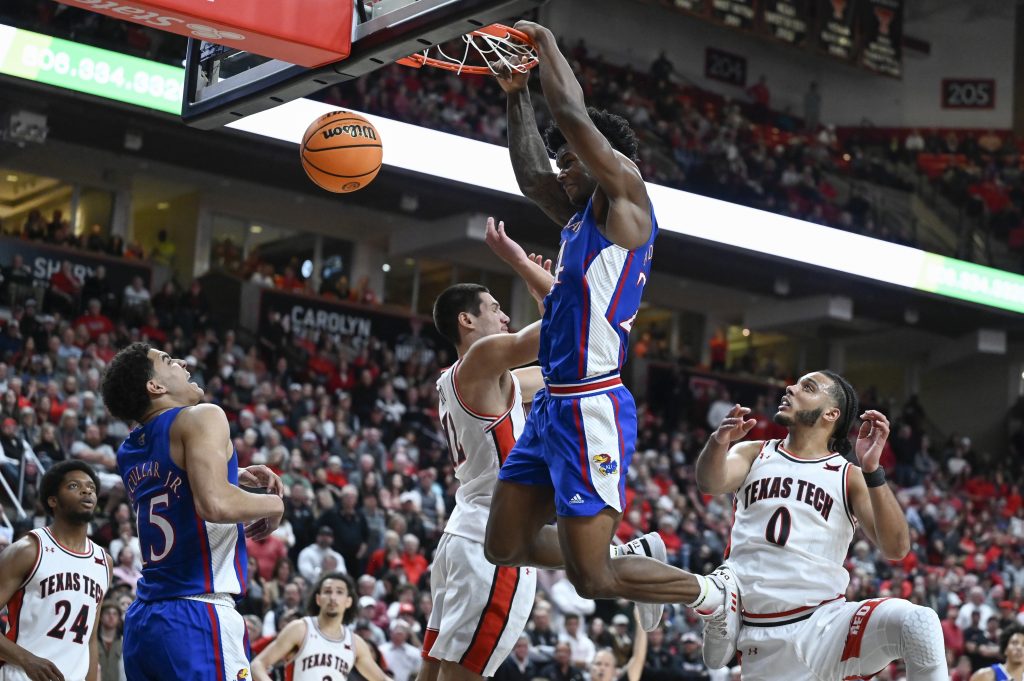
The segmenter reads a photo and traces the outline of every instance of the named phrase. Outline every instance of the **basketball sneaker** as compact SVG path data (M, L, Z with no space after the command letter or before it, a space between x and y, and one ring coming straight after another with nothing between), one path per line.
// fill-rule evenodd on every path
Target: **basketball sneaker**
M663 538L656 532L651 532L627 543L615 547L615 556L620 557L630 555L646 556L662 562L667 562L667 551ZM664 609L664 604L657 604L637 603L638 612L640 624L644 630L649 632L657 628L661 621Z
M719 669L729 664L736 651L736 645L740 623L740 598L734 572L726 565L722 565L706 576L708 580L723 590L723 603L710 612L703 612L699 609L695 609L695 613L705 621L703 640L703 659L708 669Z

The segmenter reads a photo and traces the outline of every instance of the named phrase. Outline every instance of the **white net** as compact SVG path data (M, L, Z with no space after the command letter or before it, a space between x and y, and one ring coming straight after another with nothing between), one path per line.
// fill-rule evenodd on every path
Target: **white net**
M459 73L465 72L478 73L486 69L495 74L500 74L505 68L524 73L537 64L537 53L532 45L517 38L505 27L495 25L462 36L464 47L461 57L448 55L440 45L434 48L438 56L431 58L429 49L422 52L423 63L434 66L443 66ZM484 67L469 63L478 59L483 62Z

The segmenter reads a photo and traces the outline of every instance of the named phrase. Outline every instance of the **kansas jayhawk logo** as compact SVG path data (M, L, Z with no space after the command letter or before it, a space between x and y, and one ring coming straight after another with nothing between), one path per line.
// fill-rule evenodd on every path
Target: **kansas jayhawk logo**
M610 475L614 475L617 471L617 462L611 459L610 455L603 453L593 457L592 460L597 466L601 474L605 476Z
M248 678L248 669L242 668L237 672L236 677L236 681L240 681L244 680Z

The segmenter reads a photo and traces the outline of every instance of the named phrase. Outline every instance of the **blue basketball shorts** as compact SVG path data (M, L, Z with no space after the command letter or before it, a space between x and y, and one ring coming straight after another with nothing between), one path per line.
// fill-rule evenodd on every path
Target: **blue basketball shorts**
M531 485L551 485L554 490L557 515L587 517L596 515L608 506L620 512L624 510L626 473L635 447L637 425L635 404L631 394L616 376L580 384L567 385L551 384L536 395L523 432L499 471L499 480Z
M227 597L218 602L182 598L146 602L137 599L128 609L125 616L123 647L123 659L127 681L155 681L189 679L200 681L235 681L251 678L248 656L248 640L244 620Z

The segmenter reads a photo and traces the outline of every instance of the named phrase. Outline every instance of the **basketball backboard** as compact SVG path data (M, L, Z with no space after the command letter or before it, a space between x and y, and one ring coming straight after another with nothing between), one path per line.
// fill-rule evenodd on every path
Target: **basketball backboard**
M347 59L316 68L307 68L190 38L188 44L182 114L185 123L198 128L212 129L291 100L308 95L334 84L360 77L428 47L451 40L481 27L504 20L517 18L543 4L545 0L378 0L353 13L351 53Z

